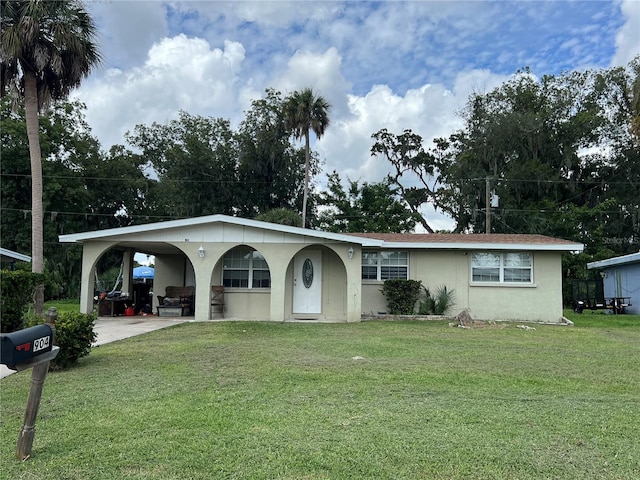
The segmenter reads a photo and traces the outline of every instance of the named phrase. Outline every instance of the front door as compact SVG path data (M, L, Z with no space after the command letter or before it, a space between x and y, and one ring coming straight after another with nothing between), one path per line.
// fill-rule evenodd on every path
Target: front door
M321 251L315 250L305 250L295 256L294 260L293 291L293 314L303 314L308 315L321 313L322 299L322 255Z

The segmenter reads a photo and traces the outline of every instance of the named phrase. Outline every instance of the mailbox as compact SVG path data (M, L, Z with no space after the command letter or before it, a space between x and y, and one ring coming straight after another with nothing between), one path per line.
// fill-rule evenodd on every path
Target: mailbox
M39 325L14 332L0 335L0 363L7 365L11 369L15 369L16 365L22 364L31 360L38 356L51 351L53 346L53 330L49 325L45 324Z

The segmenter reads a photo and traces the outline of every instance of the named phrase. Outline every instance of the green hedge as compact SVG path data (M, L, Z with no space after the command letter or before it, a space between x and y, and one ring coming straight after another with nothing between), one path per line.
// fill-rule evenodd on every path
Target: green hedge
M26 321L25 317L29 306L33 304L33 295L37 285L41 285L44 281L44 275L23 270L9 271L11 270L0 270L0 329L2 333L11 332L24 328Z
M415 309L422 286L421 281L415 280L406 280L395 279L391 280L385 280L381 291L385 296L390 315L411 315L415 313Z
M77 312L61 312L56 323L55 344L60 347L60 351L55 360L51 362L50 369L55 370L67 368L77 363L80 358L87 356L90 352L92 343L96 340L96 335L93 330L96 319L96 314L84 314Z

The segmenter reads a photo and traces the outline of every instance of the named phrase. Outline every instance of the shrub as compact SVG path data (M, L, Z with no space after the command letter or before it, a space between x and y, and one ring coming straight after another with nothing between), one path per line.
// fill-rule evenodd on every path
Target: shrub
M96 318L96 313L84 314L77 312L64 311L58 313L58 317L55 326L56 330L54 344L61 348L57 356L50 364L50 370L61 370L76 364L79 359L89 354L91 349L92 342L96 340L96 335L93 330Z
M436 291L435 296L431 295L428 289L425 288L425 294L421 300L420 299L419 313L425 315L443 315L451 308L455 305L455 291L444 286L440 286Z
M63 369L73 365L81 358L89 354L91 349L92 342L96 340L96 335L93 330L96 318L95 313L88 314L84 314L77 312L62 312L59 316L56 325L56 344L60 347L60 351L55 360L51 362L50 368L53 370Z
M25 315L29 305L33 303L33 296L36 286L43 283L44 275L23 270L10 271L3 269L0 273L0 329L3 333L16 331L24 328L25 322Z
M430 315L434 314L435 308L435 304L434 300L431 295L429 290L425 287L423 287L424 293L419 296L419 302L418 313L421 315Z
M420 291L422 287L421 281L413 280L406 280L394 279L385 281L381 290L386 299L389 312L394 315L409 315L414 314L416 304L418 300Z

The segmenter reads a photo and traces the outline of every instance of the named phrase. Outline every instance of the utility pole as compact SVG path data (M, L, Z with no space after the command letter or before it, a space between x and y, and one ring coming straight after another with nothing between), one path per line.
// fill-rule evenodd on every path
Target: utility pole
M490 184L490 180L488 176L486 178L486 187L485 210L485 223L486 229L485 233L490 235L491 231L491 199Z

